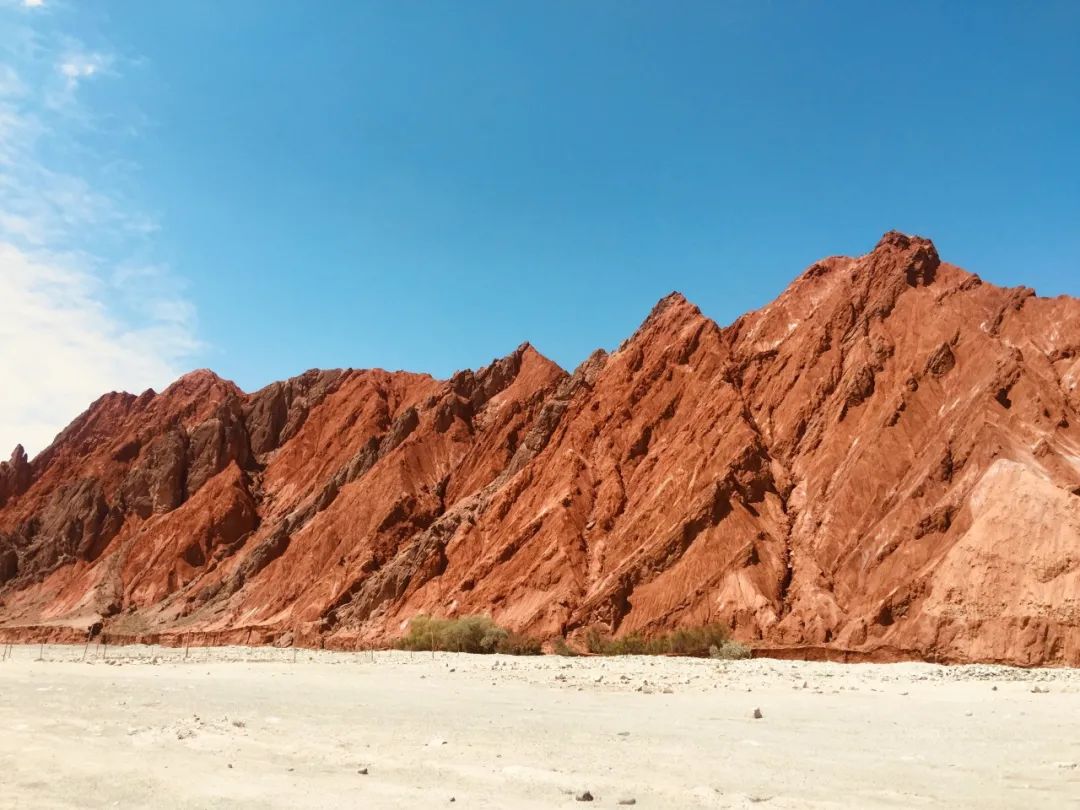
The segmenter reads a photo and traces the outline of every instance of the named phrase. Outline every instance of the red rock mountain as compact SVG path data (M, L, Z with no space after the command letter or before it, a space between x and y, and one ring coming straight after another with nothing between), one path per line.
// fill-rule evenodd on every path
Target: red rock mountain
M344 647L387 640L413 615L488 612L501 623L545 638L599 625L622 634L725 621L738 637L779 655L1080 665L1080 299L1039 299L1030 288L1000 289L940 260L930 241L890 231L865 257L831 257L809 267L774 303L722 329L677 293L662 299L635 334L610 355L599 350L570 375L526 345L488 367L443 381L406 372L315 370L248 395L206 370L188 374L161 393L104 395L31 462L20 447L0 469L0 637L76 639L102 624L107 634L175 643L300 643Z

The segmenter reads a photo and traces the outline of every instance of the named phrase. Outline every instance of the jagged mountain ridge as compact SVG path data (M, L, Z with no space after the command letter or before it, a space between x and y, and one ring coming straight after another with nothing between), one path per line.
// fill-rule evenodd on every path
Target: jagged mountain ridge
M386 641L415 613L489 612L503 624L542 636L572 634L597 624L623 634L718 621L772 654L1078 664L1080 655L1080 300L1038 298L1029 288L1003 290L940 260L930 241L890 231L866 256L826 258L804 271L775 302L721 329L677 293L662 300L632 337L611 354L597 352L570 375L526 345L488 367L443 381L399 371L312 371L248 395L208 371L193 372L160 394L109 394L97 401L32 462L20 450L0 466L0 635L19 638L77 638L99 622L112 634L169 641L352 644Z

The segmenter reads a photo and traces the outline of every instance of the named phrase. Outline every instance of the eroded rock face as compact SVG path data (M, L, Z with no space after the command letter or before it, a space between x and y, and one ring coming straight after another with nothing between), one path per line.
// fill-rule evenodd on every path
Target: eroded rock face
M309 411L337 386L344 376L340 370L311 370L295 378L282 382L276 382L250 396L244 406L244 416L250 449L256 456L268 453L293 436L306 418Z
M31 470L26 453L22 445L16 445L8 462L0 462L0 507L4 506L9 499L20 494L28 488L31 480Z
M126 509L143 518L173 510L184 501L189 439L186 431L178 427L172 427L150 442L124 480L120 490L120 501Z
M831 257L811 265L774 303L721 329L677 293L660 301L636 333L612 353L598 352L568 375L526 344L480 371L462 371L446 382L398 371L312 371L248 395L204 370L186 376L161 394L103 396L33 462L20 451L0 467L0 636L102 621L108 633L209 643L284 640L343 646L388 640L415 614L491 613L500 623L541 636L578 633L595 626L629 634L722 620L740 638L785 655L1080 664L1080 303L994 287L941 260L930 241L890 231L865 257Z

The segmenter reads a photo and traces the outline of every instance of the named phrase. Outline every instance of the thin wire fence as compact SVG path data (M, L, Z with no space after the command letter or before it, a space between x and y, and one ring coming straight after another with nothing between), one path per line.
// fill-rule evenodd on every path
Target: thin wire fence
M407 661L415 659L415 654L376 646L361 647L353 650L331 650L301 647L245 646L167 646L132 643L109 643L99 638L88 640L80 644L30 644L0 643L0 666L8 662L142 664L185 663L190 664L231 662L281 664L311 662L334 663L377 663L381 660Z

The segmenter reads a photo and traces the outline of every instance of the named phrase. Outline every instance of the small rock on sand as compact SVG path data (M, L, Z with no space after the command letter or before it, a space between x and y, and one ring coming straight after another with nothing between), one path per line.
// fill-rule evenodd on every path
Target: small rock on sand
M759 708L755 708L753 712L753 718L756 719L762 719L763 715Z
M594 800L593 795L587 790L583 792L576 795L575 799L580 802L590 802Z

